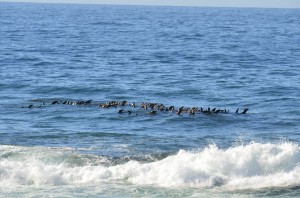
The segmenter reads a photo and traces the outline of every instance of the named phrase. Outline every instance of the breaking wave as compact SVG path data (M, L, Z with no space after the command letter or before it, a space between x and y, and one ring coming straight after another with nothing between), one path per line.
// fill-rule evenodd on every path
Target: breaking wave
M5 186L28 185L58 185L81 184L92 184L106 182L124 182L136 185L152 185L162 187L179 187L212 188L218 187L230 190L247 189L257 189L273 187L288 187L300 185L300 145L286 142L277 144L265 143L267 144L255 143L231 147L227 149L220 149L215 145L211 145L199 151L192 151L180 150L177 154L168 156L157 161L144 163L135 160L131 160L125 163L115 165L106 157L93 155L81 154L71 148L50 148L40 147L0 146L0 185Z

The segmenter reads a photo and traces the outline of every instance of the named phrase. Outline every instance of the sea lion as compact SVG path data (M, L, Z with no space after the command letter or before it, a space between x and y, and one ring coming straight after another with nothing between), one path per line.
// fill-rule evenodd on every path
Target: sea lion
M157 111L151 111L147 114L152 115L156 115Z
M54 105L55 104L59 104L59 101L54 101L50 104Z
M245 108L241 114L246 114L246 113L249 109L247 107L246 110Z
M31 104L26 107L22 106L21 108L31 108L35 107Z
M179 108L177 112L177 115L180 115L182 112L184 108L183 106Z

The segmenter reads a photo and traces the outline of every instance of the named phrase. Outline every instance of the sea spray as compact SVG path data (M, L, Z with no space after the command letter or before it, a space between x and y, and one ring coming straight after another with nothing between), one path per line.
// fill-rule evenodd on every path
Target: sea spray
M268 187L280 187L300 185L300 150L299 145L291 143L268 144L252 143L251 144L236 146L225 149L220 149L215 145L211 145L199 151L191 151L181 150L175 155L171 155L163 159L153 162L147 163L143 163L133 160L123 164L113 165L105 165L101 162L108 160L104 157L79 154L75 150L64 148L23 147L13 146L1 146L0 152L0 181L1 185L49 185L88 184L106 182L128 182L135 185L153 185L163 187L193 187L212 188L219 187L227 189L256 189ZM94 163L97 158L98 163Z

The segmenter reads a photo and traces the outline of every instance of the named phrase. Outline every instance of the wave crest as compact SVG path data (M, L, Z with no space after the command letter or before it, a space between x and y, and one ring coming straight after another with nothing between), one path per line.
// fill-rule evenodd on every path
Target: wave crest
M108 158L91 155L85 155L77 153L73 150L64 148L59 149L35 147L0 146L0 185L57 185L82 184L108 182L127 182L139 185L152 185L166 187L197 187L210 188L219 187L227 189L257 189L271 187L300 186L300 154L299 145L291 143L270 144L252 143L250 144L231 147L227 149L221 149L214 145L210 145L202 150L197 152L193 151L180 150L176 155L171 155L161 160L148 163L142 163L132 160L124 164L114 165L103 165Z

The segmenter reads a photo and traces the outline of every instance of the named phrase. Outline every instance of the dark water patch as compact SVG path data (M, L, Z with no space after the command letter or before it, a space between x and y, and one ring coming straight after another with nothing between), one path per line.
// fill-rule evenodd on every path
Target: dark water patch
M126 137L137 136L134 134L118 133L114 133L98 132L79 132L75 134L78 135L81 137L89 137L87 136L96 137Z
M132 26L132 24L124 22L108 21L101 21L97 22L92 22L91 25L107 26L110 27L114 26L118 27L125 26Z
M125 164L131 161L136 161L140 163L145 164L162 160L167 157L171 155L173 155L176 153L156 153L158 154L153 153L155 154L143 155L130 156L120 157L114 157L104 156L107 157L110 161L106 165L110 166L113 165L120 165Z
M23 57L17 58L16 61L22 61L20 62L27 61L34 62L41 61L41 59L36 57L24 56Z
M53 95L63 95L61 96L67 95L71 95L71 96L77 93L81 93L77 95L86 93L87 94L95 92L101 93L102 92L111 92L113 91L110 87L106 86L99 86L98 88L94 87L88 87L78 85L74 86L70 85L71 86L63 86L51 85L53 86L47 85L49 86L39 86L34 88L36 89L32 89L31 93L34 94L38 94L53 93Z
M115 53L113 52L120 53L129 53L133 51L126 49L111 49L107 51L110 52Z
M58 134L54 134L42 135L29 135L25 138L34 139L38 139L36 140L44 139L45 141L46 142L49 138L49 140L51 139L55 140L56 139L64 139L69 138L68 135L59 133Z
M46 66L58 64L58 65L61 63L57 62L53 62L45 61L41 61L39 62L34 64L33 66Z

